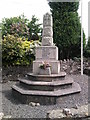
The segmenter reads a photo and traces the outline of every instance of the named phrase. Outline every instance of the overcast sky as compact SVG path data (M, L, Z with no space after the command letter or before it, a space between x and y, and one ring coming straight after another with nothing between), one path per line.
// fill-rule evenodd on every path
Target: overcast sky
M42 23L43 19L43 15L47 12L50 12L50 8L47 2L47 0L0 0L0 20L1 22L2 18L7 17L5 18L9 17L7 18L11 17L18 16L24 13L25 16L29 19L31 19L32 15L34 15L38 18L40 19L40 23ZM82 0L82 18L83 22L82 20L84 30L87 38L88 34L88 3L90 0ZM79 11L79 16L81 16L81 4L79 7L78 13Z

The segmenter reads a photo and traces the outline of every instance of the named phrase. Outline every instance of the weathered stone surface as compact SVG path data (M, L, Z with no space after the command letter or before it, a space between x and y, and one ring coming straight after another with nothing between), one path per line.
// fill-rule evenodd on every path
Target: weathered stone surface
M51 110L53 111L48 111L47 115L48 113L47 118L55 119L56 118L65 118L66 116L63 112L63 110Z
M36 50L36 60L58 60L58 48L55 46L39 46L41 47L37 47Z
M30 80L26 79L20 79L19 77L20 85L21 86L25 88L25 89L32 90L47 91L53 91L57 90L64 89L72 87L73 81L73 79L71 78L63 79L65 80L60 79L60 77L58 77L58 80L55 80L55 77L54 80L52 76L53 81L48 81L48 82L43 80L43 79L42 77L42 81L38 81L36 77L36 81L35 79L33 80L34 79Z
M42 46L52 46L53 44L53 38L51 37L43 37L42 40Z
M51 74L58 74L60 71L60 62L58 61L52 60L54 61L47 61L51 66ZM37 74L38 76L39 73L39 68L41 63L42 65L42 61L40 60L36 61L33 61L33 74Z
M66 116L71 115L71 113L70 109L66 108L65 109L64 107L63 112Z
M51 75L51 70L49 66L48 68L44 69L39 68L39 73L37 74L44 75Z
M37 75L36 73L36 75L32 73L27 73L27 76L29 80L35 81L48 82L56 81L60 80L64 80L65 79L66 73L64 72L60 72L59 74L55 74L47 75Z
M21 103L28 104L33 101L33 102L38 103L40 103L40 105L52 105L56 104L55 98L52 96L49 97L45 95L45 96L41 94L40 90L39 93L39 95L33 95L33 93L32 94L32 95L27 93L30 91L22 90L19 86L19 89L18 89L13 86L12 92L14 93L12 94L13 96L14 97L18 99L18 101L19 99ZM34 92L35 94L35 91L32 92ZM26 94L27 94L27 95L26 96ZM37 91L38 92L37 90L36 93Z
M40 103L36 103L36 106L40 106Z
M37 106L36 105L36 103L32 102L30 102L29 105L33 107Z
M52 16L48 13L46 13L43 18L43 30L42 41L42 45L43 45L45 46L36 47L36 59L33 63L33 73L36 74L42 74L40 75L44 74L48 74L44 69L44 73L43 70L40 72L39 63L40 65L43 60L43 62L45 61L47 62L48 61L50 62L51 68L51 74L58 74L60 71L60 64L58 60L58 49L57 47L53 45L53 38L52 23Z
M42 32L43 37L53 37L53 35L52 28L50 27L46 27L44 28L43 29L43 34Z
M58 118L62 118L62 120L63 120L63 117L65 117L66 119L65 120L69 120L70 119L70 120L73 120L73 118L79 119L81 117L89 116L90 115L88 110L88 105L83 105L84 106L78 107L78 109L71 108L71 109L66 108L64 109L64 113L64 114L62 109L56 109L56 110L52 110L47 112L48 115L47 115L47 118L50 118L50 119L56 118L57 120ZM71 116L69 116L69 119L67 118L66 112L69 112L71 114ZM71 117L72 119L70 119ZM82 118L80 120L81 120ZM84 118L83 119L84 120ZM64 113L65 113L65 114ZM86 119L85 119L86 120Z
M52 15L48 13L46 13L43 17L43 27L50 26L52 27L52 23L53 23L52 19Z
M42 40L42 45L46 46L50 46L51 45L52 47L53 43L53 35L52 22L52 18L51 14L47 13L46 13L43 18L43 27Z
M58 99L62 96L69 95L75 93L79 93L81 90L79 85L75 83L74 84L72 88L65 89L54 91L42 91L36 90L38 91L34 90L27 90L24 88L18 85L14 85L12 88L12 90L14 97L18 98L22 103L26 103L27 104L33 101L33 102L37 103L35 102L38 102L42 105L50 105L58 103Z

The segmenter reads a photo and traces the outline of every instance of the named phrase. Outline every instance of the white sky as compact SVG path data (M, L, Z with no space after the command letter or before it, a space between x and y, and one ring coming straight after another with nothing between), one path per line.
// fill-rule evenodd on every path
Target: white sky
M47 0L0 0L0 20L1 22L2 18L6 17L6 18L18 16L24 13L25 16L29 19L31 19L32 15L34 15L38 18L40 19L40 23L42 23L43 19L43 15L47 12L50 12L50 8L47 2ZM84 32L85 30L86 37L87 39L88 33L88 3L90 0L82 0L82 21ZM78 11L80 16L81 16L81 5Z

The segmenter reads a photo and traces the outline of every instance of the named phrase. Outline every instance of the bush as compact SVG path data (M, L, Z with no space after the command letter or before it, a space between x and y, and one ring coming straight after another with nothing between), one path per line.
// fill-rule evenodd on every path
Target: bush
M6 35L2 41L2 62L4 66L17 65L29 65L34 59L35 52L34 51L36 50L34 50L36 46L40 45L40 42L38 41L32 41L34 40L30 41L26 41L28 40L26 39L23 40L23 39L19 37L19 38L12 35L7 35L7 37Z
M4 18L2 21L1 30L2 28L2 38L8 34L20 37L28 37L29 38L30 37L29 33L29 29L27 25L28 19L26 19L24 15L20 15L22 16L8 18Z
M28 38L28 41L30 39L31 40L33 35L35 35L34 38L34 40L42 38L41 37L41 33L42 31L41 24L38 23L39 20L34 16L33 15L31 21L27 19L24 15L20 15L20 16L8 18L3 18L2 23L0 25L2 32L2 38L5 36L7 36L7 34L13 35L18 37L22 37L23 39L23 37Z
M89 58L90 58L90 49L89 49L86 47L84 51L84 57Z
M42 29L41 26L42 24L37 23L39 22L39 18L38 20L37 17L36 18L34 14L31 19L32 20L28 22L28 26L30 35L30 40L33 40L31 39L36 40L42 39L41 38Z
M84 56L88 58L90 58L90 36L88 39L88 42L84 50Z

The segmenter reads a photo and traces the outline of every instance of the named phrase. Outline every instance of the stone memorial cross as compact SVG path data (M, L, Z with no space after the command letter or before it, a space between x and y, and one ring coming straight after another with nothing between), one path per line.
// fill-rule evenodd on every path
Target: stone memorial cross
M58 60L58 49L53 43L53 30L52 26L53 28L52 19L52 15L48 13L46 13L43 17L43 26L42 41L42 45L38 47L36 47L36 59L33 63L33 74L41 74L39 73L40 69L40 67L39 69L40 64L42 64L42 60L44 63L44 61L49 63L51 66L51 74L58 74L60 71L60 64Z

